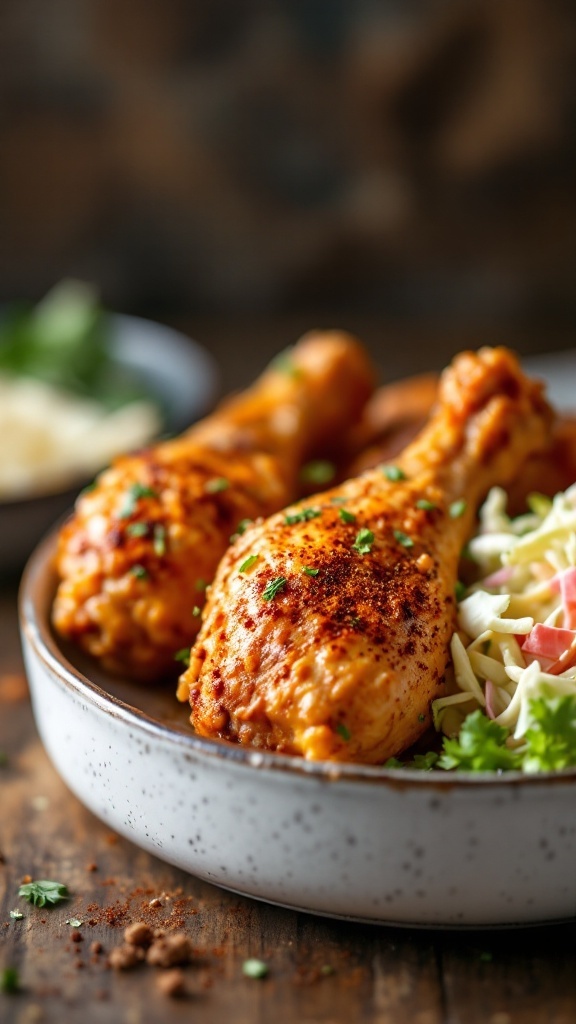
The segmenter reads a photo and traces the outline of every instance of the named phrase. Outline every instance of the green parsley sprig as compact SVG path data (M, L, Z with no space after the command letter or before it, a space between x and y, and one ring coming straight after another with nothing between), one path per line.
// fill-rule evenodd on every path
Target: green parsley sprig
M68 898L68 892L67 887L63 884L55 881L47 880L36 880L20 886L18 895L26 899L35 906L40 908L46 905L54 905Z

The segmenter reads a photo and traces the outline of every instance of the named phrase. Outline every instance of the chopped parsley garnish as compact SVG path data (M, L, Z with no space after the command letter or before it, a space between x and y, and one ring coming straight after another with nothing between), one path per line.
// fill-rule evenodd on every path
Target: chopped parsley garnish
M166 529L164 525L158 523L154 526L153 537L153 549L155 554L162 557L166 552Z
M242 969L242 973L247 977L253 979L261 979L267 976L269 972L269 968L265 962L256 958L249 958L243 962Z
M443 751L438 762L439 768L473 771L486 771L509 770L519 767L518 755L505 745L510 732L478 710L467 716L461 728L458 738L445 738L443 742Z
M48 904L53 905L58 903L63 900L68 898L68 891L66 886L61 883L49 880L38 880L21 885L18 892L19 896L24 898L34 905L40 908Z
M11 919L16 920L22 920L24 916L22 912L16 909L10 910L9 915Z
M300 379L303 375L303 371L297 366L292 357L292 350L288 349L278 354L271 364L274 370L294 379Z
M463 499L459 499L459 500L452 502L449 507L449 514L451 518L458 518L462 517L465 512L467 508L467 502Z
M406 548L410 548L414 546L414 542L412 538L408 536L405 532L395 529L393 532L394 537L399 544Z
M374 540L374 533L370 530L366 528L362 528L358 532L352 548L362 555L370 553Z
M314 460L305 464L302 468L300 474L300 478L303 482L316 485L321 485L329 483L334 478L336 470L334 464L326 460Z
M436 504L435 504L427 499L423 498L416 501L416 508L428 511L433 510L437 508Z
M65 921L65 923L71 927L76 929L82 927L83 921L77 918L72 918Z
M319 572L319 569L306 566L303 567L303 572L307 575L313 577L317 576Z
M142 537L148 534L149 530L149 525L144 522L135 522L129 523L126 527L126 533L133 537Z
M140 564L136 564L131 567L130 572L131 575L138 579L147 579L149 576L148 570Z
M244 573L254 565L258 559L258 554L251 554L243 561L238 570L239 573Z
M383 473L388 480L392 482L398 482L406 479L406 474L398 465L386 465L382 467Z
M207 481L204 487L206 493L214 494L222 492L228 489L230 485L229 480L223 477L218 477Z
M349 499L343 496L339 495L335 495L330 498L330 503L336 505L341 505L345 504Z
M350 624L353 629L355 629L359 628L361 624L361 620L360 616L353 616L350 621Z
M356 520L356 516L355 514L345 510L344 508L339 508L339 516L342 521L346 523L354 523Z
M238 524L235 531L230 538L230 542L233 543L239 537L244 534L247 528L254 521L249 518L243 518Z
M200 607L201 606L195 605L192 610L192 616L197 617L201 616L202 612L202 611Z
M422 713L421 712L418 716L418 720L419 722L424 723L426 720L426 715Z
M84 486L77 497L81 497L94 491L97 486L97 480L93 480L93 481Z
M124 504L119 513L119 518L127 518L134 513L138 501L142 498L154 498L158 497L157 492L149 486L136 482L128 490Z
M5 967L0 973L0 991L6 994L15 994L19 989L19 978L18 971L12 967Z
M189 665L191 650L190 646L179 650L174 654L174 660L185 664Z
M423 771L428 771L435 767L438 761L439 755L432 750L424 754L415 754L412 760L402 761L395 757L391 757L384 763L383 767L395 769L400 768L408 768Z
M454 591L456 600L459 602L465 597L467 590L466 586L461 580L457 580L455 584Z
M200 578L196 580L195 589L199 591L204 591L208 588L208 583L203 579Z
M308 521L321 516L321 510L317 508L307 507L296 513L290 513L285 515L285 523L289 525L293 525L297 523Z
M350 730L348 728L343 722L339 722L336 727L335 731L347 742L350 740L351 736Z
M263 593L263 599L268 601L274 599L279 592L284 589L287 583L287 579L285 577L279 576L268 582Z

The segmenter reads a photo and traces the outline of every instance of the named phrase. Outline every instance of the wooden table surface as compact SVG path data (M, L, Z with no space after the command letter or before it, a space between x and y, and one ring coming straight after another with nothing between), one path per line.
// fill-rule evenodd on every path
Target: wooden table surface
M161 862L112 833L77 801L54 771L38 739L31 712L19 648L16 607L17 580L0 583L0 841L0 977L7 967L18 972L18 992L0 994L1 1024L101 1024L139 1024L195 1020L215 1024L234 1020L240 1024L327 1024L334 1022L388 1024L571 1024L576 1021L576 923L508 931L427 931L371 926L320 918L267 905L222 891ZM141 919L189 934L195 950L193 963L185 968L185 994L171 999L159 989L163 970L143 964L130 971L111 970L106 957L121 942L125 925ZM23 877L57 878L69 887L70 900L51 909L37 909L17 897ZM266 962L268 975L260 980L244 976L243 963L252 956ZM422 356L408 367L399 364L398 373L429 368ZM25 914L21 921L9 917L14 908ZM65 922L73 918L83 922L76 929ZM224 381L233 375L228 363Z

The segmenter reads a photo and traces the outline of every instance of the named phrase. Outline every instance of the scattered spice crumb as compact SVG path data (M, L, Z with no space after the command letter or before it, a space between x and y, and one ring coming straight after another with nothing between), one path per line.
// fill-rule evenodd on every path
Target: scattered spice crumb
M161 900L157 897L156 897L149 901L149 906L153 908L157 908L162 906Z
M109 954L108 961L111 968L115 970L126 970L131 969L141 962L144 958L143 951L138 947L126 944L123 944L112 949Z
M96 956L100 955L103 951L103 947L101 942L97 941L93 941L90 945L90 952Z
M144 922L140 921L129 925L124 932L124 938L126 943L139 947L148 947L152 942L154 934L149 925Z
M89 872L95 872L98 870L98 866L95 862L91 862L86 865L86 870Z
M171 998L182 996L186 992L185 983L185 977L183 971L179 968L172 968L159 975L157 979L157 986L160 992L164 995Z
M84 941L82 933L76 929L74 929L71 934L71 941L78 944Z
M193 957L193 947L190 939L184 932L174 934L156 938L148 950L146 958L148 964L160 967L170 967L190 963Z

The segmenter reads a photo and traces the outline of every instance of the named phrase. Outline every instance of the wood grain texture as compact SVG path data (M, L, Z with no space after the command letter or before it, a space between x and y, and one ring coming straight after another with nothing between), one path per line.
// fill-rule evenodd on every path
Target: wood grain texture
M206 1024L336 1024L343 1021L382 1024L572 1024L576 1018L576 924L499 932L444 932L376 927L313 917L267 905L217 889L161 862L113 834L72 796L50 765L35 731L22 669L17 635L14 586L0 591L0 749L8 759L0 773L0 971L9 965L18 969L21 991L14 995L0 994L1 1024L145 1024L199 1020ZM188 933L197 951L192 965L184 968L186 993L181 999L169 999L158 990L159 969L144 965L122 973L106 966L106 954L121 942L124 924L143 918ZM68 885L71 899L49 910L34 908L16 896L23 875L61 880ZM264 959L270 973L258 981L243 976L242 965L248 956ZM82 919L81 941L74 943L69 918ZM26 915L14 922L8 914L15 907ZM100 955L90 951L94 941L103 945Z

